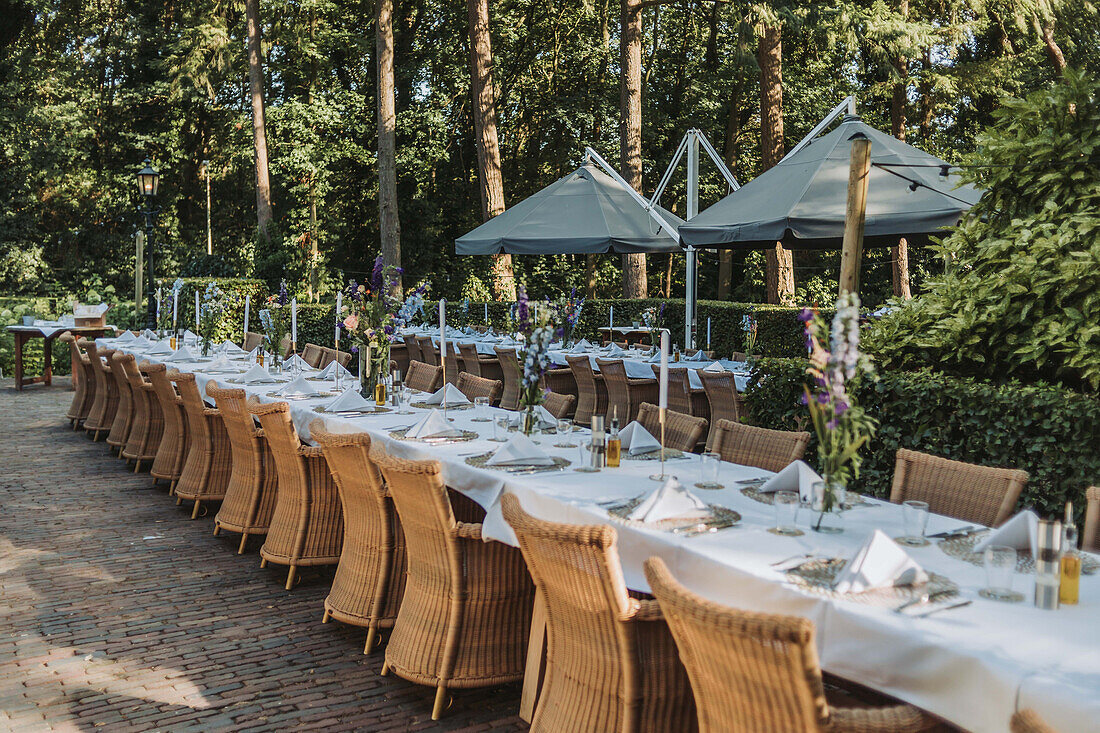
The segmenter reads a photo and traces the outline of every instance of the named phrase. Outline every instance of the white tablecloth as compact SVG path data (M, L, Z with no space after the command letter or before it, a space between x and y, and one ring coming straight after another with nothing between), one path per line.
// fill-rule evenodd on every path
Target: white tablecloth
M661 555L679 581L708 598L745 609L804 616L815 622L822 665L828 671L895 696L973 731L1006 731L1013 710L1031 706L1061 732L1100 730L1100 576L1082 576L1080 604L1053 612L1032 607L1033 575L1015 575L1016 588L1028 596L1023 604L1001 604L978 597L977 592L984 584L984 570L947 556L936 545L906 550L926 569L952 578L972 605L922 619L896 614L890 609L826 597L797 588L769 564L804 551L816 551L829 556L850 557L875 527L897 537L903 530L899 507L876 500L845 513L846 531L840 535L822 535L808 530L798 538L779 537L766 531L774 522L773 509L743 496L733 482L767 474L760 470L723 462L720 479L727 489L696 492L706 501L734 508L745 518L739 527L692 538L616 523L626 583L635 590L648 590L642 567L648 556ZM432 446L390 439L389 430L411 424L417 416L391 413L355 418L323 417L333 430L365 430L397 456L441 460L446 483L486 508L483 537L515 545L514 536L500 514L499 497L505 492L517 493L527 510L549 520L579 523L607 523L609 515L594 503L604 499L634 496L659 486L648 478L660 465L654 462L624 460L621 467L587 475L572 471L517 476L467 465L462 455L494 449L498 444L485 440ZM294 422L305 439L319 400L289 402ZM669 461L666 469L689 486L698 480L698 458ZM491 424L472 422L475 410L451 410L454 426L491 435ZM541 436L542 449L577 462L578 449L555 449L558 436ZM965 524L947 517L931 516L927 532L933 533ZM267 402L272 385L244 388ZM211 377L197 373L200 388ZM800 515L799 523L805 530L809 517Z

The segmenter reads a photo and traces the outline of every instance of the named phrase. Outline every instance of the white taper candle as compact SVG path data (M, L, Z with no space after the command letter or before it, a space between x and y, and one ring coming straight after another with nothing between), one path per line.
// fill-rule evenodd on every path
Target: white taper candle
M711 317L708 317L707 322L707 347L709 351L711 347Z
M196 290L195 297L195 329L198 333L201 329L200 320L200 293Z
M446 336L445 329L446 317L445 310L446 300L441 298L439 302L439 318L440 340L440 359L444 358L446 355Z
M339 348L341 315L342 309L342 292L338 292L336 300L336 322L334 330L334 342L337 349Z
M173 291L172 326L173 330L175 330L177 326L177 315L178 311L177 307L178 293ZM159 305L158 308L159 311Z
M661 350L660 373L659 398L659 408L664 409L668 407L668 376L669 354L669 334L668 330L661 330Z
M291 333L292 343L296 345L297 341L297 304L296 298L291 300Z
M487 303L483 303L484 309L484 320L487 325L489 322L488 310Z
M244 306L244 334L247 334L249 326L250 304L250 294L246 294ZM243 342L244 335L242 336L242 344Z

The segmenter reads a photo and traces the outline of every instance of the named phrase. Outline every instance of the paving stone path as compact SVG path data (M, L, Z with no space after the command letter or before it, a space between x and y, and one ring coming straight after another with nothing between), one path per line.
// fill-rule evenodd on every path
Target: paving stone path
M347 730L378 731L435 730L525 730L518 717L519 685L456 692L454 705L441 722L430 721L434 690L379 675L383 653L361 654L365 631L335 622L320 624L333 569L306 570L301 585L289 593L282 588L286 572L276 567L259 569L258 542L238 557L234 535L213 537L210 518L189 520L190 509L176 506L163 487L153 488L148 473L134 474L102 444L72 431L63 417L71 398L67 379L56 379L53 387L15 391L10 380L0 380L0 623L0 729L24 731Z

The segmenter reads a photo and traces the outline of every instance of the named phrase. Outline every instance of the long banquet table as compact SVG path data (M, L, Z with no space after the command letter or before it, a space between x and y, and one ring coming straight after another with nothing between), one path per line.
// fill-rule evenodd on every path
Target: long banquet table
M679 580L705 597L745 609L804 616L815 622L821 663L827 671L902 699L972 731L1006 731L1012 711L1030 706L1060 731L1100 730L1100 576L1082 576L1079 605L1052 612L1031 606L1032 576L1016 574L1014 585L1028 597L1022 604L1001 604L977 596L984 583L983 569L946 555L937 545L906 549L925 569L953 579L972 605L920 619L896 613L891 609L827 596L797 587L770 564L806 551L833 557L850 557L875 527L895 537L903 532L900 507L874 499L845 512L845 533L836 536L810 532L805 511L798 520L806 534L791 539L766 532L774 524L773 509L743 495L734 482L769 474L758 469L723 462L719 480L726 488L714 491L693 490L704 500L734 509L744 517L736 527L693 538L615 521L625 579L631 589L647 591L642 562L654 555L662 557ZM449 410L454 426L482 434L471 442L427 444L393 439L390 430L410 425L423 411L408 416L391 412L352 418L321 414L313 410L327 398L289 402L294 423L303 439L309 440L309 423L320 416L331 431L366 431L396 456L440 460L447 485L472 498L486 510L483 537L515 546L515 537L501 516L499 498L506 492L518 495L528 511L550 520L577 523L608 523L609 515L596 502L635 496L660 485L648 478L659 465L651 461L624 460L621 467L592 474L576 473L571 466L560 472L519 474L469 466L464 457L496 448L500 443L490 442L492 424L472 421L475 409ZM667 470L690 487L699 477L698 456L668 462ZM212 377L227 387L226 375L205 375L202 362L171 365L195 373L201 390ZM539 439L546 453L578 462L578 449L556 449L557 435ZM958 527L964 522L933 515L926 530L929 534ZM242 387L263 401L277 401L272 384ZM156 361L111 339L104 343ZM581 430L572 442L587 437Z

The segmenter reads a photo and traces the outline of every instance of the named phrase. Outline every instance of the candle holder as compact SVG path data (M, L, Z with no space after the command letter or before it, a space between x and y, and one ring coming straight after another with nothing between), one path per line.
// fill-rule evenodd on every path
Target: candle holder
M665 421L667 408L661 407L659 411L660 441L660 474L649 475L651 480L663 482L667 480L665 469Z

